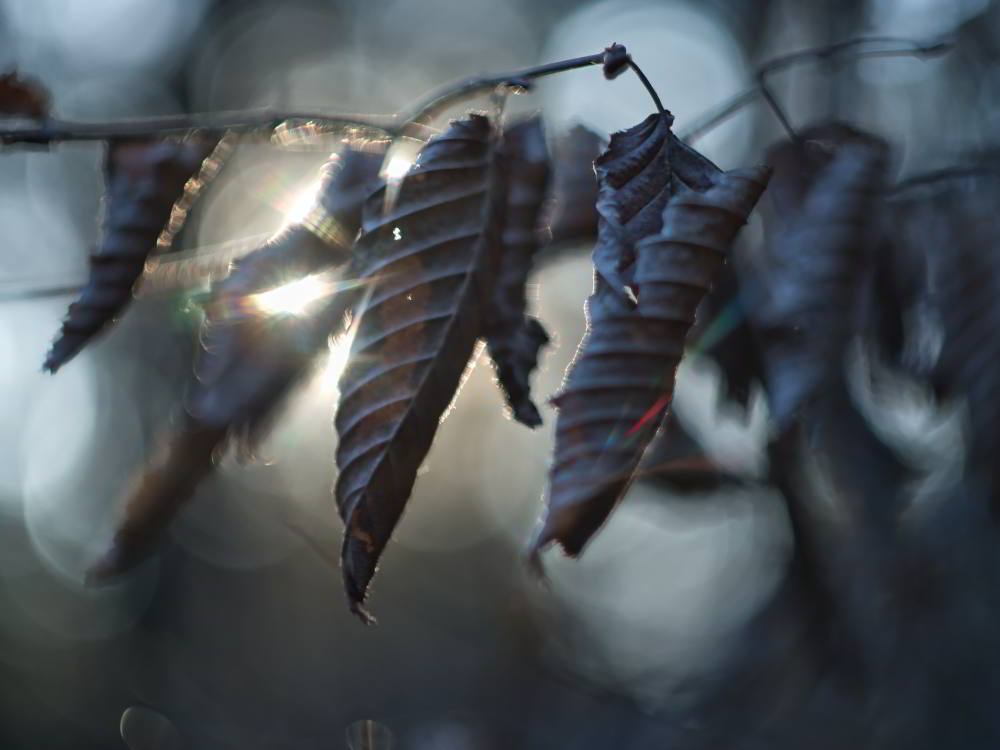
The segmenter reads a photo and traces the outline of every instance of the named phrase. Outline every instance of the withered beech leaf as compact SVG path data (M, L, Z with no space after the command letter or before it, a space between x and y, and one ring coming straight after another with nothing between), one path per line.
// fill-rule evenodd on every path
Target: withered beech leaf
M543 211L542 227L546 243L543 253L548 256L558 253L567 246L593 242L597 235L598 225L598 182L593 163L605 150L608 139L581 125L577 125L554 139L552 166L553 173L551 193ZM702 191L709 186L718 168L698 152L681 141L671 132L669 136L672 167L685 183Z
M595 273L595 291L599 288L610 292L628 304L634 297L635 243L642 238L658 233L662 225L662 212L672 192L672 172L669 158L672 117L667 113L653 114L636 126L613 135L607 149L595 163L599 184L597 210L599 215L598 238L593 254Z
M871 265L873 241L878 238L881 195L887 171L888 150L884 142L859 132L833 144L831 156L770 242L760 273L760 289L747 309L762 347L766 387L772 417L780 430L784 428L799 408L819 394L825 384L842 372L845 347L855 332L862 302L860 288ZM800 149L802 144L790 143L777 147L782 150Z
M453 397L483 329L492 294L493 267L504 200L500 174L493 164L493 136L490 122L484 116L474 115L452 123L446 132L428 142L400 186L395 202L387 208L383 190L372 195L366 204L358 249L368 293L357 314L358 321L349 361L340 382L341 398L335 421L339 438L337 461L340 472L336 487L337 504L346 527L342 553L344 582L353 611L366 618L362 605L378 560L409 498L418 468L427 455L440 420Z
M538 217L545 195L549 173L549 161L541 118L536 116L505 130L499 153L505 174L506 196L501 241L495 248L499 253L492 309L488 312L486 324L486 343L496 368L498 382L517 420L530 427L540 426L542 419L531 398L529 377L538 364L539 350L551 340L540 321L526 314L526 287L534 256L539 246L536 230Z
M43 368L53 373L71 360L91 339L112 323L130 302L134 285L141 275L148 257L157 247L158 239L170 221L175 202L185 194L185 186L215 149L218 139L193 138L183 141L122 140L109 142L105 159L105 193L102 235L97 247L91 254L89 279L78 300L71 304L60 333L47 355Z
M236 442L242 455L249 456L275 415L277 406L307 372L354 300L356 291L348 278L352 244L360 225L362 203L375 188L385 148L367 149L349 148L326 164L316 207L303 221L284 230L264 246L237 260L230 275L213 286L202 337L202 345L182 424L165 439L156 460L150 463L126 496L124 513L110 550L91 570L91 580L99 581L125 571L148 555L179 508L189 499L228 439ZM314 283L298 293L307 296L300 311L270 309L268 292L306 278Z
M8 72L0 76L0 116L7 115L20 115L40 119L45 117L49 114L50 98L49 92L35 81L23 78L16 72Z
M597 161L601 187L599 240L595 252L595 289L587 304L589 329L556 402L559 409L554 460L550 475L547 512L532 548L535 554L553 540L575 556L606 519L625 492L650 441L661 424L673 394L674 379L697 308L725 260L729 247L767 184L768 169L760 168L719 173L703 193L688 186L670 168L669 157L674 149L667 118L656 116L630 130L613 136L607 153ZM645 213L650 206L657 208L659 217ZM635 301L622 293L621 288L631 289ZM699 169L692 179L704 176Z

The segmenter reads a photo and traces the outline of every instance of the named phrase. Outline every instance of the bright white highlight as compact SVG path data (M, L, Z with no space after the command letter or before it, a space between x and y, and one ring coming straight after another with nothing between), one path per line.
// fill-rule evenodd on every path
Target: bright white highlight
M319 275L312 275L251 296L252 303L260 311L269 315L304 315L313 303L333 292L333 285L326 281Z
M328 346L329 351L322 378L324 385L332 390L337 390L337 385L349 359L352 336L344 335L330 340Z
M284 227L300 223L304 220L315 205L317 200L320 187L320 183L316 181L298 193L292 198L284 212L285 216Z
M384 171L385 179L392 180L400 180L407 174L412 165L412 160L402 155L396 155L391 158L386 165Z

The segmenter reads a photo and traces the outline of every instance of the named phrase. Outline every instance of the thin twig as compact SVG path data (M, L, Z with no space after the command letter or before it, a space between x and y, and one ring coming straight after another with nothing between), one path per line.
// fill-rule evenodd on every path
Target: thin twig
M163 117L88 123L50 119L37 125L0 129L0 143L46 145L54 142L166 137L184 135L197 131L209 136L231 132L244 136L265 135L269 138L273 131L288 123L316 122L326 127L352 127L376 130L393 138L406 133L458 101L501 86L526 86L530 80L574 69L602 64L605 52L592 55L560 61L492 76L475 76L445 86L429 94L403 112L390 115L347 114L323 112L281 112L271 109L242 110L210 114L177 115Z
M265 135L270 139L270 133L285 123L317 121L329 126L370 128L386 133L394 133L395 123L394 116L292 112L280 112L269 109L255 109L206 114L180 115L112 121L100 123L88 123L60 120L46 120L39 126L6 129L0 130L0 143L7 144L21 143L46 145L55 142L145 138L160 138L186 135L196 131L209 136L220 136L228 132L244 135Z
M597 54L560 61L492 76L477 76L465 79L432 92L400 115L396 133L403 133L411 123L421 124L461 100L501 86L516 87L524 87L528 81L575 69L603 64L605 51Z
M681 140L690 143L697 139L737 113L760 96L760 89L756 85L743 91L707 113L696 119L694 123L678 135Z
M1000 178L1000 165L969 165L949 167L914 175L901 181L890 189L890 193L896 195L911 189L924 186L938 182L953 179L988 177Z
M798 134L777 98L763 78L759 78L758 83L758 90L760 94L778 120L781 126L786 132L790 140L795 141L799 141Z
M426 136L428 129L424 122L461 100L485 92L503 88L505 97L511 87L528 87L531 80L575 69L604 64L611 47L599 53L560 61L491 76L475 76L445 86L427 95L403 112L390 115L372 115L311 112L280 112L269 108L205 114L183 115L93 123L48 119L26 126L0 129L0 144L23 144L48 145L55 142L174 137L197 133L205 137L234 137L262 136L271 141L299 128L308 129L311 135L339 128L357 128L375 130L390 137L400 137L417 131ZM79 291L78 285L54 284L38 288L0 290L0 301L58 296ZM650 91L662 112L662 106L648 82L639 70L633 66ZM167 288L178 288L176 271L182 269L184 264L173 272L173 283L166 283ZM627 54L623 46L613 45L623 54Z
M634 62L630 56L628 60L628 65L637 76L651 97L659 113L663 115L666 111L656 91L649 80L638 65Z
M773 74L807 61L825 61L832 60L857 47L870 44L897 45L896 48L857 53L854 57L874 57L897 56L932 57L949 51L955 46L952 39L938 39L923 41L906 37L874 36L872 37L858 37L822 47L809 48L773 58L760 66L756 73L756 79L760 81L765 80Z
M755 72L755 84L699 118L678 136L686 142L691 143L760 97L764 98L787 131L794 134L794 129L768 86L768 77L805 62L820 62L833 60L846 54L858 47L870 44L893 44L898 46L892 48L853 52L852 59L880 58L901 56L923 58L939 55L951 50L954 45L953 41L940 39L924 41L894 37L859 37L823 47L805 49L777 57L763 63Z

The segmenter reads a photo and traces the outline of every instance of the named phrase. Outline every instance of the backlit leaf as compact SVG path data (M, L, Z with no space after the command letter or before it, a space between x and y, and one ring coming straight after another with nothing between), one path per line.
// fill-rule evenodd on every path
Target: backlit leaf
M426 145L400 187L395 201L388 208L384 191L378 191L367 201L358 251L368 295L357 312L358 322L349 361L340 382L341 398L335 422L340 437L336 459L340 472L336 487L337 502L346 526L342 553L344 581L353 610L365 617L362 604L379 558L409 498L418 469L428 453L440 419L451 402L485 324L493 296L496 252L504 200L499 171L495 168L492 129L488 119L477 115L453 122L449 130Z
M90 256L90 277L78 300L71 305L59 335L46 357L44 369L54 372L71 360L90 340L109 326L131 301L134 285L141 276L148 257L156 250L161 237L167 245L179 228L173 210L176 202L185 196L185 186L203 166L215 172L219 165L213 160L206 161L218 145L218 139L193 138L185 141L157 141L151 140L113 141L108 144L105 163L105 195L102 235L97 247Z
M546 190L549 173L549 162L541 119L535 117L505 130L500 155L504 166L507 198L504 213L502 239L497 248L499 255L493 307L488 316L486 339L488 350L496 366L497 378L516 419L530 427L537 427L543 420L531 399L529 377L537 366L540 349L549 342L549 336L538 319L526 314L526 287L534 256L539 247L536 227Z
M356 297L356 286L343 280L343 270L350 268L351 247L359 227L363 200L374 188L384 149L369 152L349 148L326 164L317 207L303 222L281 233L264 246L240 259L229 276L215 285L202 338L203 344L181 426L165 438L156 459L145 468L126 496L122 518L109 551L90 570L90 579L95 582L110 578L137 564L148 555L178 510L190 498L200 481L209 473L228 438L236 441L242 455L249 456L287 394L300 382Z
M696 310L721 265L736 234L749 215L766 184L769 173L764 168L715 174L711 183L686 149L680 159L702 192L686 183L671 167L671 156L681 150L669 129L669 115L655 115L630 130L613 135L608 151L597 162L601 191L598 205L601 216L598 244L594 251L595 289L587 304L589 329L556 402L559 409L554 463L551 471L547 514L533 546L535 551L556 540L570 555L577 555L622 498L646 448L662 422L673 395L674 378Z

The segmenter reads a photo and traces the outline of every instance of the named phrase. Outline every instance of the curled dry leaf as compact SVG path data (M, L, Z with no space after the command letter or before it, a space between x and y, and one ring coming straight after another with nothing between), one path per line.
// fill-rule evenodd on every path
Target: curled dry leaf
M654 115L638 126L613 136L608 150L596 163L601 187L599 240L594 252L595 289L587 304L589 330L556 401L559 411L554 462L551 472L547 514L533 546L534 553L555 540L571 555L577 555L622 498L646 448L662 422L673 394L674 378L696 310L725 259L730 245L765 187L768 176L766 168L720 173L709 163L698 163L687 149L678 159L689 176L671 170L671 158L682 146L671 136L669 115Z
M336 419L338 435L337 462L340 472L336 487L337 502L346 527L342 555L344 581L353 611L365 617L362 604L379 558L409 498L418 469L427 454L441 418L454 395L483 329L492 299L492 283L503 201L499 174L493 163L492 128L487 118L475 115L452 123L447 131L427 144L399 188L395 203L387 210L384 191L378 191L367 200L358 251L369 293L358 313L358 322L349 361L340 382L341 397Z
M546 256L557 253L566 246L593 242L598 232L598 182L593 163L606 149L607 138L581 125L577 125L553 140L552 188L543 213L542 226L546 246L542 252ZM689 185L698 189L706 189L716 168L701 155L670 133L672 166Z
M171 238L180 227L171 224L175 203L185 195L186 185L213 152L219 140L195 138L183 141L112 141L108 144L105 162L106 191L101 241L90 257L90 277L78 300L71 305L59 335L46 357L44 369L54 372L71 360L90 340L113 322L131 300L134 286L142 273L148 257L158 246L158 240L166 230ZM213 160L211 170L219 167Z
M49 114L50 98L49 92L35 81L22 78L15 72L9 72L0 76L0 115L20 115L39 119L44 118Z
M766 385L772 416L780 430L787 425L797 410L814 397L843 369L843 352L856 330L863 298L860 291L872 262L872 246L878 235L881 197L887 169L887 147L883 142L857 132L834 146L833 154L772 241L758 279L759 289L748 311L762 348ZM800 144L786 143L779 150L800 149Z
M535 253L539 247L536 228L548 181L549 161L541 119L537 116L505 130L499 157L503 160L507 198L504 212L502 238L496 248L499 252L493 302L486 325L486 344L496 367L498 381L517 420L530 427L537 427L543 421L531 398L529 377L537 366L540 349L550 341L549 336L539 320L526 314L526 285Z
M229 276L214 286L202 338L203 347L196 368L197 377L188 396L183 425L168 437L157 459L146 468L127 496L124 513L110 550L91 570L91 580L99 581L116 575L140 562L152 550L171 519L208 473L227 439L235 440L242 455L250 455L286 394L300 381L355 298L354 284L337 280L333 270L348 267L365 197L374 189L385 149L351 149L327 163L317 206L304 221L285 230L261 248L238 260ZM302 285L305 278L308 283L292 290L301 309L285 312L271 303L276 289L290 283Z

